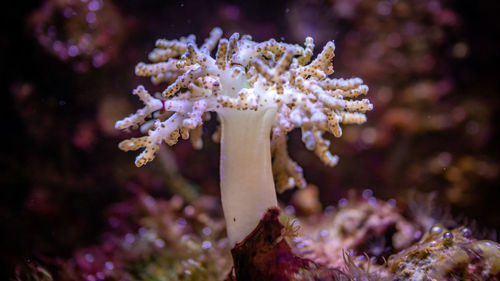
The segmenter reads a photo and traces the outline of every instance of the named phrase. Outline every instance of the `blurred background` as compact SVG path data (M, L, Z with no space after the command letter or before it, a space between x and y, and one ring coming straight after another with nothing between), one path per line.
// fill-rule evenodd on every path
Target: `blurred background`
M1 271L7 276L12 275L17 265L36 259L67 258L79 248L98 243L101 233L110 223L109 214L111 206L134 199L141 191L160 199L168 199L179 193L187 202L201 194L218 195L218 145L209 140L216 124L211 121L205 126L204 149L196 152L188 141L181 141L172 148L163 147L159 158L141 169L132 164L136 154L122 152L116 147L119 141L139 132L122 133L114 130L114 122L142 106L130 92L139 84L151 85L148 80L134 76L134 66L144 60L158 38L172 39L194 33L200 43L214 26L222 27L225 38L236 32L252 35L257 42L271 38L290 43L302 44L306 36L314 37L318 52L328 40L335 40L334 77L361 77L370 88L369 97L375 107L364 126L345 127L342 138L332 140L331 151L341 157L338 166L329 169L304 147L296 130L289 135L289 150L292 157L303 167L307 181L319 189L322 206L334 204L347 195L348 189L371 189L376 197L384 199L395 198L398 204L406 205L411 192L436 192L440 208L449 208L453 217L477 224L490 232L500 231L500 211L497 201L500 197L499 65L500 61L500 22L497 15L499 4L495 1L398 0L183 1L29 0L9 2L2 16L3 34L1 38L2 98L4 127L0 177L2 192L0 199L0 247ZM287 204L294 191L279 196Z

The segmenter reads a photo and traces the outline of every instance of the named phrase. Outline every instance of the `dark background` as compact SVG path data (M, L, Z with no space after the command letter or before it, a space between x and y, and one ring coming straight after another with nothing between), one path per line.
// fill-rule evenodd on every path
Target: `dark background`
M386 199L394 197L404 206L409 190L437 191L442 206L449 205L455 218L467 217L485 229L500 231L499 188L499 65L500 59L498 1L250 1L134 1L113 1L101 17L110 19L111 28L102 23L96 36L105 35L92 54L107 54L109 60L96 67L93 55L62 59L40 44L37 26L43 31L47 22L57 27L60 38L70 38L86 26L71 26L56 12L44 19L33 20L33 12L40 9L44 1L8 1L2 13L1 59L2 115L3 124L0 182L2 189L0 200L0 258L4 275L11 276L17 264L42 257L68 256L76 248L94 243L106 222L106 206L134 195L130 191L134 185L145 186L154 196L169 197L173 193L169 179L163 175L164 167L157 161L141 169L133 167L134 153L119 152L116 144L127 136L113 131L112 124L140 105L130 93L137 84L150 82L132 75L135 64L146 59L157 38L173 39L193 33L201 41L214 26L221 26L227 38L232 32L249 33L257 41L273 38L301 44L307 34L315 37L316 52L329 40L335 40L337 46L334 64L337 77L360 76L370 87L369 98L374 101L375 110L368 114L369 122L364 126L345 130L343 138L333 141L332 151L340 156L339 166L332 169L323 166L315 156L303 148L298 131L290 135L289 152L304 168L306 179L320 188L323 205L333 204L345 195L348 189L373 189L376 196ZM181 175L199 191L211 194L218 193L218 147L208 140L215 123L208 123L204 150L194 152L188 141L181 141L172 149ZM390 41L393 47L377 44L380 38L413 29L418 31ZM396 7L388 15L385 8L403 2L411 7L410 12L396 16ZM425 124L414 125L426 117L432 120ZM291 197L291 191L281 196L285 202ZM411 98L414 93L424 93L424 98Z

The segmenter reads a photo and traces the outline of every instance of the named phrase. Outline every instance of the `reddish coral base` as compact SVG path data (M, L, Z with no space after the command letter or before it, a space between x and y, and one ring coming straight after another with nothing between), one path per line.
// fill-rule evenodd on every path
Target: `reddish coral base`
M308 259L304 259L294 255L290 247L286 241L281 235L283 227L279 220L280 209L276 207L268 210L252 233L251 233L241 242L236 244L231 251L233 257L234 265L233 269L229 274L225 281L258 281L256 280L277 281L295 280L300 276L302 280L322 280L326 281L341 280L347 280L338 272L325 269L319 269L317 265Z

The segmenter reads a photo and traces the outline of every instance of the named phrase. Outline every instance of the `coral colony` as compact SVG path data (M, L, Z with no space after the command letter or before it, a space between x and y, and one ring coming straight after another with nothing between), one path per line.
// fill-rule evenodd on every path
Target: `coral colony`
M275 190L282 191L295 186L305 187L301 168L287 155L286 134L295 128L300 128L306 148L313 151L326 165L335 166L339 158L329 152L330 142L323 138L323 133L328 132L339 138L342 133L340 124L360 124L366 121L365 112L372 109L372 104L366 99L357 99L368 92L368 87L358 78L345 79L327 78L333 72L334 42L328 42L316 58L312 59L314 45L312 37L306 38L304 46L282 43L272 39L260 43L252 41L252 36L235 33L228 39L222 38L222 30L216 27L201 46L197 46L193 35L175 40L157 40L155 49L149 54L150 64L140 62L135 69L137 76L149 76L154 84L166 83L168 87L160 94L151 95L143 86L138 86L133 92L146 106L115 124L116 128L124 130L141 125L141 131L147 131L147 136L122 141L118 146L125 151L144 148L134 163L139 167L154 159L162 141L173 146L180 136L184 139L190 138L195 148L202 148L201 138L203 121L208 120L211 112L216 112L221 125L212 138L221 142L220 173L222 203L230 241L233 246L246 238L255 228L267 210L277 206ZM217 44L215 59L210 55Z

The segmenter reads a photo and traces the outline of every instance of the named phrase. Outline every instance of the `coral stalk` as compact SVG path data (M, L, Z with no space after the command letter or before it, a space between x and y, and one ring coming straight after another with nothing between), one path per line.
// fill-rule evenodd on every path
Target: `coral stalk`
M222 132L220 168L221 194L229 239L232 245L243 240L257 225L267 209L277 206L277 201L272 171L270 143L270 130L275 112L271 109L262 109L258 111L238 111L231 108L221 115Z

